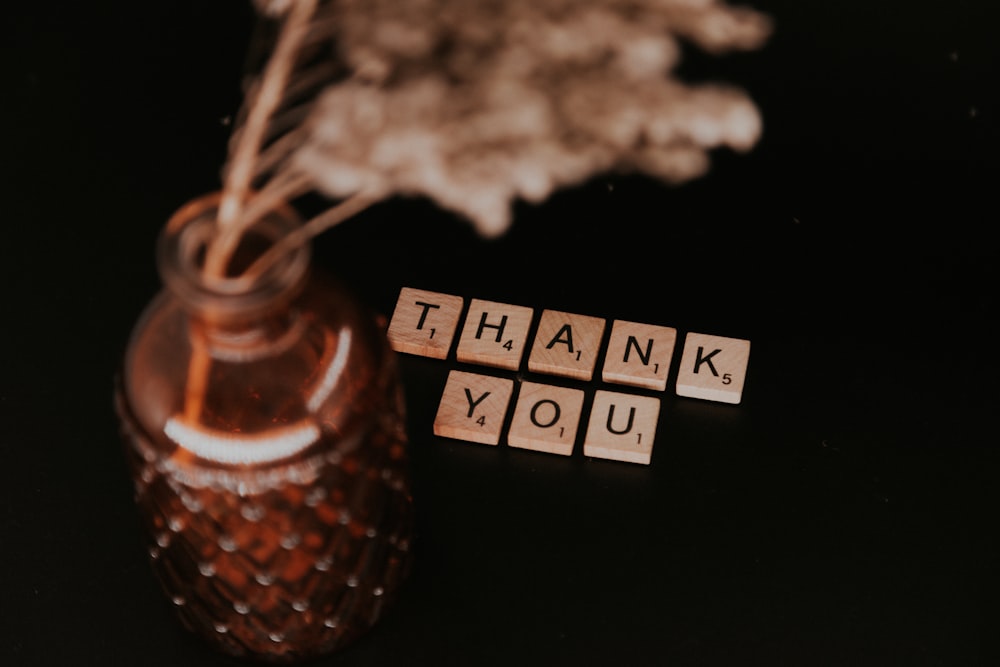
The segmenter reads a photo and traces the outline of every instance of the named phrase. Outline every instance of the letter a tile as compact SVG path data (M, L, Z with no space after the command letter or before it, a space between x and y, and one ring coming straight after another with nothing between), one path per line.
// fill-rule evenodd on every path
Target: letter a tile
M449 374L433 426L434 435L491 445L498 445L513 387L513 380L453 370Z
M519 368L533 316L532 308L475 299L471 299L470 305L456 351L456 356L459 361L514 370Z
M584 392L580 390L525 381L521 383L519 395L507 438L508 444L514 447L567 456L571 455L576 437L584 399Z
M446 360L464 303L463 297L405 287L400 292L387 333L392 348L399 352Z
M663 391L665 389L676 339L676 328L616 320L614 320L602 371L602 379L607 382Z
M605 323L605 319L550 310L543 310L528 363L529 371L590 381L601 344Z
M660 408L660 399L652 397L596 390L584 443L584 452L586 456L643 464L650 463Z
M696 333L687 333L676 385L676 395L732 404L738 404L741 400L747 369L751 341Z

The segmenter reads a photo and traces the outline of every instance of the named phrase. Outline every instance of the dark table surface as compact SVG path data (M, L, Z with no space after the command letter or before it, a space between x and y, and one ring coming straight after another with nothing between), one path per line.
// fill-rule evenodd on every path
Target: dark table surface
M752 4L773 15L777 32L760 52L687 61L685 75L726 80L744 87L761 108L766 130L758 147L747 155L717 153L708 177L674 188L637 177L603 176L535 205L518 204L510 233L492 242L476 236L469 224L418 198L385 201L316 240L315 261L345 278L369 304L388 315L402 286L744 338L753 342L748 381L740 406L705 403L665 392L650 466L588 459L578 447L569 458L437 438L431 424L452 360L403 358L420 535L416 569L399 604L368 637L322 665L388 664L944 665L997 665L998 360L997 150L1000 145L1000 49L996 43L997 4L982 1L848 2L761 0ZM158 288L153 243L166 217L188 199L217 188L252 23L248 3L236 0L26 4L4 10L2 180L3 363L0 384L0 665L233 665L177 626L149 571L111 405L112 380L130 328Z

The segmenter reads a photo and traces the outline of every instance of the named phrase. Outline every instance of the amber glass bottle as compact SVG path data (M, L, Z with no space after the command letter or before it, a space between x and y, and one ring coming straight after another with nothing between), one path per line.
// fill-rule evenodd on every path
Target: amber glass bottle
M234 278L207 280L199 267L212 231L218 196L207 196L182 207L166 225L158 245L158 266L165 288L141 315L127 347L115 397L140 514L146 527L152 567L184 625L228 653L282 662L337 651L370 628L396 596L409 570L413 516L407 467L403 396L395 360L380 324L345 287L312 268L308 245L296 249L249 285ZM237 267L298 225L294 212L270 214L250 230L235 257Z

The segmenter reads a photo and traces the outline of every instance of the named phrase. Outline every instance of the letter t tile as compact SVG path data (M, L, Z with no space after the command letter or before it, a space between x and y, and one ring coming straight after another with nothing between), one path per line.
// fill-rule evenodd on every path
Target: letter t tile
M399 352L446 360L463 306L463 297L405 287L401 289L387 333L388 338L393 349Z

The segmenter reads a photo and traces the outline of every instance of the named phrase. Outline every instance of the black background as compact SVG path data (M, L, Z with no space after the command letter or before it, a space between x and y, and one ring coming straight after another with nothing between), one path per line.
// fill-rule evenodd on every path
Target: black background
M983 665L996 663L997 401L997 166L1000 57L997 4L984 1L761 0L752 4L773 16L777 32L759 52L714 58L691 52L680 73L693 81L720 79L743 86L762 109L766 132L750 154L717 153L709 176L676 188L625 176L603 176L534 206L517 205L515 226L498 241L481 240L467 223L420 199L386 201L317 239L316 261L348 281L371 306L390 314L401 286L747 338L754 343L744 401L736 407L678 398L667 384L651 466L562 457L435 438L430 427L451 361L404 358L420 533L417 568L400 603L367 638L323 664L600 665ZM176 624L148 569L111 406L112 379L131 326L158 288L152 249L162 223L186 200L218 188L231 117L241 101L239 85L253 17L244 0L105 1L5 6L0 51L2 343L0 388L0 664L228 665Z

